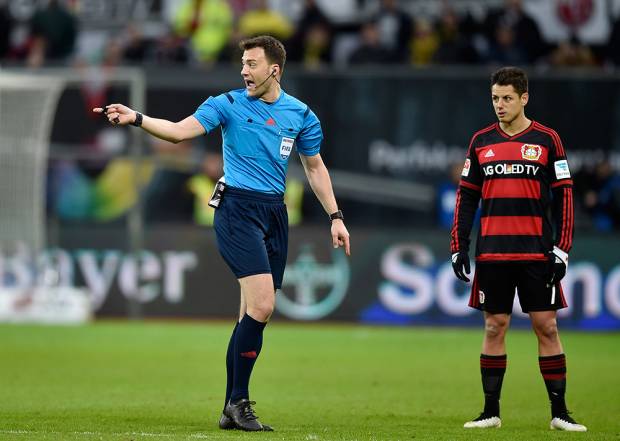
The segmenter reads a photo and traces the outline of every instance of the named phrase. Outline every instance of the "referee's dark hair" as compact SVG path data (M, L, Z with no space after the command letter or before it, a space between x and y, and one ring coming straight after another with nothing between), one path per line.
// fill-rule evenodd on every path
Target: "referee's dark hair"
M491 86L495 85L504 86L512 85L514 89L518 94L520 96L529 91L528 90L528 78L526 72L521 68L509 66L501 68L493 73L491 77Z
M244 51L258 47L263 48L267 59L270 64L278 64L281 72L283 70L286 59L286 51L283 44L277 39L271 36L263 35L242 40L239 44L239 48Z

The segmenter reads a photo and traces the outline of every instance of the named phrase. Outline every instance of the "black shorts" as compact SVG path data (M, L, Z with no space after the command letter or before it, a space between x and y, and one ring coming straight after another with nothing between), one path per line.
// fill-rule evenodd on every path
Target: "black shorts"
M227 187L219 207L215 212L214 225L218 247L221 255L237 278L258 274L272 274L275 289L281 288L283 276L287 258L288 240L288 217L286 207L283 201L283 196Z
M520 262L518 263L477 263L469 303L470 307L491 313L503 313L510 314L513 309L515 290L518 294L519 302L524 313L535 311L551 311L568 307L559 282L552 286L547 286L549 275L549 264L545 262Z

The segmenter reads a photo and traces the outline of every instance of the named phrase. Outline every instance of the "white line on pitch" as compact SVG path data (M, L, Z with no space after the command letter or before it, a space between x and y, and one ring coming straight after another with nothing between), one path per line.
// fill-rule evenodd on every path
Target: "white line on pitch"
M217 437L209 435L198 433L185 435L183 434L156 433L142 432L134 432L112 433L98 432L84 431L80 432L76 431L72 432L44 431L16 430L0 430L0 434L19 435L57 435L64 434L82 436L138 436L158 438L183 437L201 439L214 439Z

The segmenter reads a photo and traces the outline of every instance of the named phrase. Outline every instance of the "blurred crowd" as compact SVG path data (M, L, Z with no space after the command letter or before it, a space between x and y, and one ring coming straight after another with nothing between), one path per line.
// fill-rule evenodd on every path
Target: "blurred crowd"
M290 61L313 69L321 65L374 64L396 63L419 66L434 64L545 64L553 66L614 66L620 64L620 18L607 17L609 30L606 41L588 44L580 40L577 32L569 32L563 40L551 42L544 38L540 23L526 11L521 0L479 2L488 6L476 16L466 9L455 7L459 2L439 1L434 14L412 14L416 0L342 0L337 2L325 0L161 0L169 5L170 13L161 15L162 26L147 31L143 23L129 20L106 33L96 32L80 22L77 12L82 2L75 0L31 0L38 6L30 16L20 16L18 2L0 1L0 61L37 66L47 63L70 62L81 58L126 64L187 64L238 63L237 42L242 38L262 34L270 34L286 42ZM577 29L578 19L571 8L564 13L567 26Z

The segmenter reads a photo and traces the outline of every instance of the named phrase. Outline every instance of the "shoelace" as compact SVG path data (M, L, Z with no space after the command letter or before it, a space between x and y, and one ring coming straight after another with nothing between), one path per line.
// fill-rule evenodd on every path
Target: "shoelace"
M566 412L561 414L558 418L571 424L579 424L569 415L571 412L567 410Z
M472 421L480 421L488 419L493 418L493 415L489 415L483 412L474 420Z
M252 401L247 401L242 404L241 412L244 417L245 418L249 420L255 420L259 417L255 414L251 406L256 404L256 402Z

